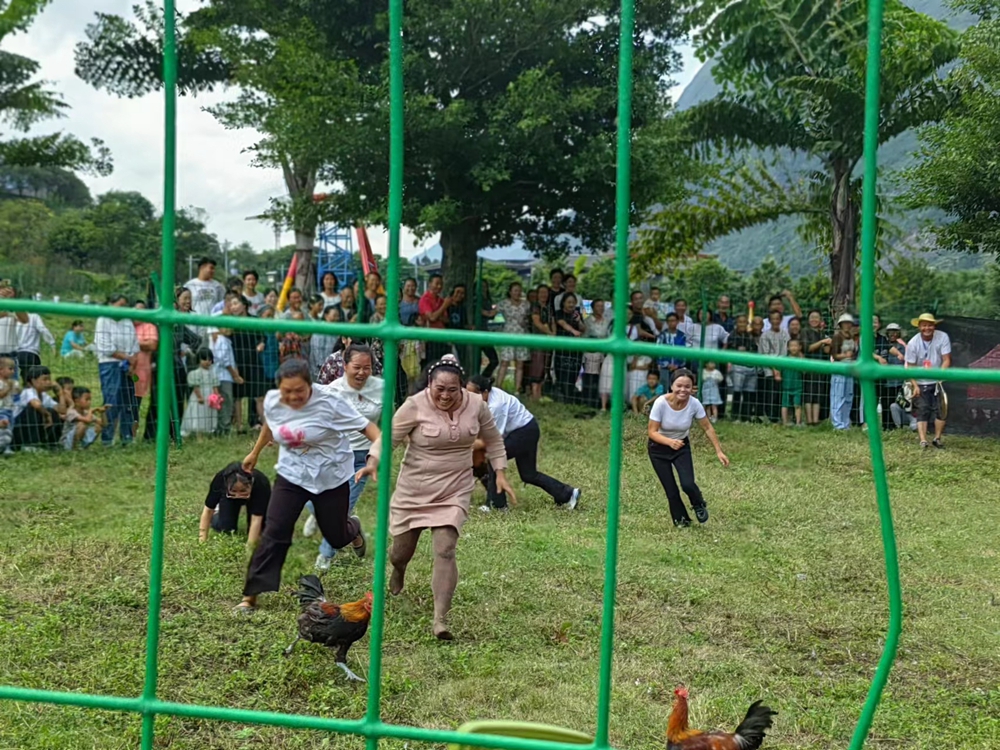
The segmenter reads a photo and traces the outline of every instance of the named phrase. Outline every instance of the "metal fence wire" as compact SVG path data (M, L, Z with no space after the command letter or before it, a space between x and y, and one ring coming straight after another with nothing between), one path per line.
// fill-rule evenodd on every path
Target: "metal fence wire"
M390 404L397 385L398 342L405 339L465 345L488 344L610 354L614 360L607 514L608 521L596 728L593 750L610 748L609 741L623 424L626 356L680 356L700 362L707 360L855 377L861 382L866 423L878 424L876 382L899 377L899 370L872 360L874 331L862 326L860 360L847 364L715 350L689 349L628 341L625 316L615 316L612 338L601 340L561 337L555 341L531 335L403 327L396 295L389 295L386 321L375 324L341 324L180 314L169 307L147 310L3 299L0 309L93 318L103 316L149 322L159 327L158 413L170 414L173 387L173 337L176 324L223 326L260 332L337 333L363 337L379 336L386 342L384 367L385 401ZM0 699L44 703L142 714L141 748L153 750L155 716L160 715L327 731L364 736L368 750L377 749L380 738L469 745L506 750L579 750L576 745L387 724L380 718L386 577L384 564L375 564L373 589L375 594L370 631L370 676L366 713L361 720L349 720L167 702L157 698L167 470L171 420L160 418L156 427L157 456L152 534L145 679L142 694L136 697L105 696L0 686ZM884 552L890 615L883 651L850 745L851 750L862 749L896 654L901 625L902 605L897 557L880 430L868 430ZM871 321L874 310L875 276L876 165L883 0L870 0L869 9L862 244L861 319ZM634 0L621 0L617 167L616 298L625 300L629 291L630 134ZM403 0L389 0L391 167L389 185L389 255L387 289L398 289L403 177ZM165 153L163 243L160 300L171 300L175 282L174 214L176 207L176 102L177 60L174 0L164 0ZM379 470L377 523L375 535L376 559L383 562L387 553L391 449L388 443ZM932 372L935 379L1000 384L1000 372L957 368ZM392 409L384 410L382 432L391 433Z

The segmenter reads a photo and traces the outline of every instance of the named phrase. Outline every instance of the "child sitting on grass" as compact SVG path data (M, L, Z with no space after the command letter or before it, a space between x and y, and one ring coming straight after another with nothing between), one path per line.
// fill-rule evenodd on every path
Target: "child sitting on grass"
M791 418L794 412L795 426L803 427L802 416L803 386L803 375L800 371L784 369L782 373L781 387L782 391L782 402L781 415L783 424L789 427L792 423ZM787 357L803 358L804 354L801 342L797 340L790 340L787 345Z
M49 393L52 388L51 373L48 367L40 366L26 367L25 386L15 406L12 441L14 449L36 450L40 448L50 448L57 445L61 434L62 417L57 410L58 404Z
M648 406L658 397L664 394L664 387L660 380L660 375L658 371L652 369L648 371L646 378L646 383L638 388L635 393L632 400L632 409L635 414L643 414Z
M63 376L56 379L57 388L52 395L57 400L57 411L64 417L73 405L73 398L72 394L75 384L73 378Z
M0 454L8 454L12 452L11 448L13 437L14 414L16 399L20 392L20 385L14 377L15 363L13 359L8 357L0 357Z
M106 405L92 409L92 395L90 389L83 387L73 387L71 391L72 404L66 411L61 440L63 447L67 450L72 450L77 447L86 448L93 444L106 424L105 413L109 407Z

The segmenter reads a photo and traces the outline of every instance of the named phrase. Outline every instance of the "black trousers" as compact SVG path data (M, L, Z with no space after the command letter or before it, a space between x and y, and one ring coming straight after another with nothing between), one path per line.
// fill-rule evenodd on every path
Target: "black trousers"
M780 409L781 383L773 377L767 377L759 375L757 382L757 387L759 402L759 414L766 419L774 423L779 422Z
M350 488L347 481L333 489L317 494L312 493L278 475L273 485L260 543L256 549L250 562L243 592L243 596L253 596L260 593L279 590L281 573L291 543L295 524L301 514L306 502L312 501L316 520L323 537L336 549L348 546L360 533L360 525L357 520L348 517Z
M681 498L681 490L687 495L692 507L696 509L706 505L700 489L696 483L689 440L685 439L683 446L676 450L652 441L648 441L648 453L654 470L666 494L674 526L690 526L691 520ZM675 468L680 482L679 490L673 474Z
M876 381L876 387L878 402L882 406L881 421L881 426L883 431L895 429L895 424L892 419L891 414L891 406L895 401L896 395L899 389L898 385L890 385L884 381Z
M49 427L44 423L42 414L30 406L26 407L14 422L12 434L12 445L15 450L24 447L42 447L49 448L57 446L61 437L62 423L59 414L53 409L47 409L52 423Z
M504 440L508 461L516 462L517 471L523 483L538 487L550 495L558 505L563 505L571 499L574 488L538 471L537 466L537 452L540 439L540 429L537 420L533 419L528 424L511 432ZM491 467L488 472L487 483L488 503L497 508L507 507L507 499L505 493L498 493L496 487L496 476Z
M25 380L27 367L38 366L42 364L40 356L34 352L24 351L18 351L16 354L16 359L20 372L21 381Z
M246 508L247 523L248 531L252 519L249 509L248 501L224 497L219 502L218 513L213 516L211 522L211 528L218 532L232 534L237 531L241 511Z
M492 377L494 371L499 365L499 357L496 348L492 346L485 346L481 348L482 355L486 357L488 361L486 366L482 371L482 375L487 378Z

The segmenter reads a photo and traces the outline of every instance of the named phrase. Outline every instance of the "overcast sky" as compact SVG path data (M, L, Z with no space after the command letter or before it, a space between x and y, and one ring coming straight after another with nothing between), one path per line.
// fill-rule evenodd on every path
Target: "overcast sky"
M7 38L4 48L41 62L41 74L64 98L70 108L65 119L44 123L36 129L39 134L62 130L83 139L102 138L111 149L115 164L114 174L103 178L82 176L94 195L114 189L140 191L162 209L162 94L156 94L133 100L120 99L93 89L74 75L74 46L84 38L84 29L98 11L130 16L134 0L54 0L27 32ZM244 149L257 140L255 131L225 131L203 108L232 95L218 92L193 98L181 97L178 103L178 205L203 207L210 216L209 230L220 238L237 244L246 240L259 250L275 246L273 227L263 222L245 220L269 207L269 198L285 193L280 171L252 168ZM675 91L675 98L699 68L688 49L684 51L685 68ZM404 231L401 253L408 257L437 241L434 237L415 247L413 235ZM387 239L382 231L369 231L375 253L384 254ZM185 12L199 6L198 0L177 0L178 9ZM281 244L290 244L295 240L290 232L281 237Z

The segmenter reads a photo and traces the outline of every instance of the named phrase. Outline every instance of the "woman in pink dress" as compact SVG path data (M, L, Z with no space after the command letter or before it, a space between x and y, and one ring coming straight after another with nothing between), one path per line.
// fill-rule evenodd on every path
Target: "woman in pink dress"
M513 494L506 476L506 451L502 437L485 402L465 390L465 374L453 359L444 359L428 369L428 386L407 399L393 417L392 439L394 447L409 439L390 505L390 533L393 538L390 559L393 569L390 580L390 592L395 596L403 591L406 568L414 553L422 530L432 529L434 558L431 584L434 600L433 633L440 640L452 640L447 619L458 578L455 550L460 530L467 519L475 481L473 475L473 445L478 437L485 441L487 456L495 472L498 490ZM379 461L373 445L369 467L361 471L372 474Z

